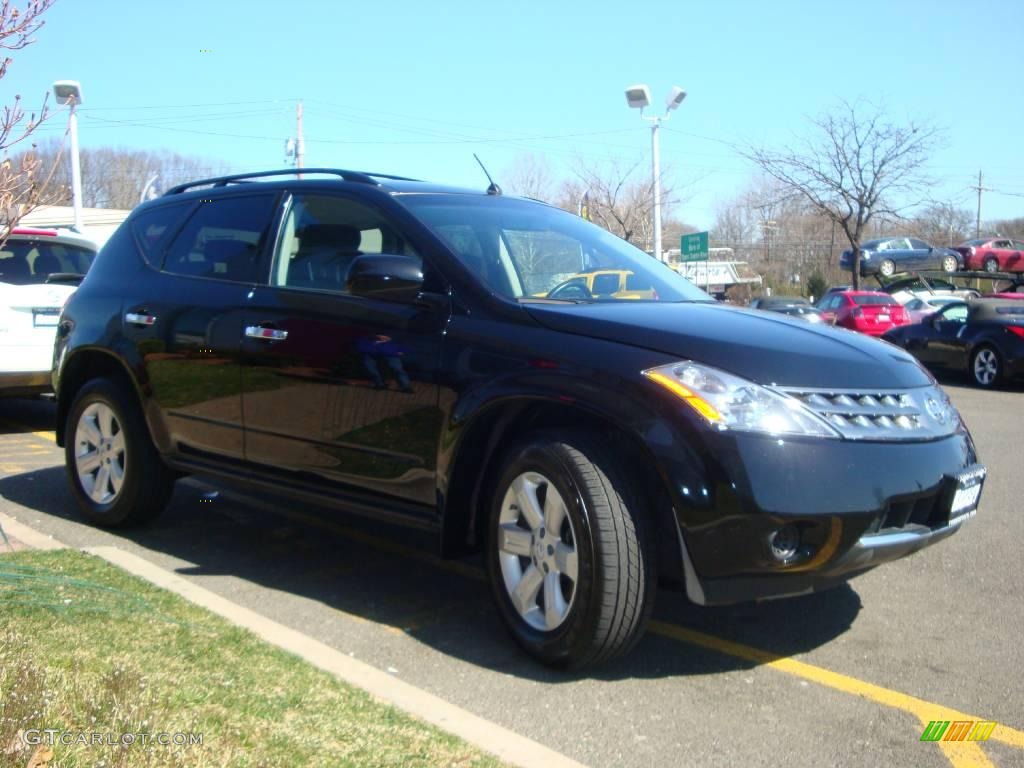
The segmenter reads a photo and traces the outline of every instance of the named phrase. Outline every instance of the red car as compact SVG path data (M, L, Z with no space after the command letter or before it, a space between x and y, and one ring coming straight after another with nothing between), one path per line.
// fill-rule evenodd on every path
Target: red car
M971 239L954 249L964 256L964 270L983 270L989 272L1024 272L1024 242L1005 238Z
M843 291L826 294L817 306L822 312L823 320L848 329L871 335L880 335L895 327L910 323L910 316L904 307L888 294L880 292L866 291Z

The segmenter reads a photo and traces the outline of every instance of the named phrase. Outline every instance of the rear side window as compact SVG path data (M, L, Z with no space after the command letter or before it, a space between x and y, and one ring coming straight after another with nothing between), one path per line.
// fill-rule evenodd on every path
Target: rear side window
M245 282L257 281L257 262L268 232L275 208L276 194L266 194L221 199L201 204L178 235L172 241L163 264L164 271L182 275Z
M616 293L619 289L620 279L620 275L616 273L599 274L594 277L592 294L601 295Z
M157 249L171 229L175 228L190 208L191 203L178 203L150 209L140 214L132 220L132 231L139 247L148 263L158 269L161 265L160 253Z

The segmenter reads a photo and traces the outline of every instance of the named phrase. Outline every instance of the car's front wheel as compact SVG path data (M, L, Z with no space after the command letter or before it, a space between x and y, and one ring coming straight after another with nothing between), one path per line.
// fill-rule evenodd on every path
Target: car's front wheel
M154 518L163 510L172 492L174 477L162 461L153 445L141 412L134 398L124 385L108 379L96 379L89 382L78 392L70 409L66 426L65 459L72 492L84 516L94 524L112 527L143 522Z
M628 651L639 638L653 605L656 582L651 530L638 507L636 481L597 440L581 433L564 438L551 435L539 436L512 449L506 456L494 491L489 528L488 569L500 613L519 645L545 664L562 667L579 667L607 660Z
M990 273L994 273L999 271L999 264L997 259L993 257L988 257L984 262L984 271Z
M957 271L959 265L958 264L957 258L951 255L947 255L942 260L942 270L947 273L952 273Z
M979 387L990 388L998 384L1002 374L1002 361L997 351L992 347L987 345L978 348L972 353L970 368L973 380Z

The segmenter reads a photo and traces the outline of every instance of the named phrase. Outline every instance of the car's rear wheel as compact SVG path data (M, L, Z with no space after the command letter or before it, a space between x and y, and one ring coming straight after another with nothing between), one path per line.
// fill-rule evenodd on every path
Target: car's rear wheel
M1002 361L997 351L993 347L985 345L975 350L971 356L970 368L973 380L979 387L990 388L997 385L1002 375Z
M164 508L172 492L174 477L162 461L153 445L141 412L134 398L124 385L108 379L95 379L86 384L78 393L70 409L66 426L65 459L72 492L84 516L94 524L111 527L140 523L156 517Z
M957 271L959 265L957 258L951 255L948 255L942 258L941 264L943 271L947 273L952 273Z
M884 259L879 266L879 271L882 276L891 277L895 272L895 263L890 259Z
M993 257L989 257L985 259L983 266L984 271L990 273L994 273L999 271L999 264L997 259Z
M537 659L552 666L578 667L601 662L627 652L638 640L653 607L656 579L650 528L636 503L635 481L597 440L581 433L565 437L544 434L515 447L506 456L494 490L489 527L488 568L500 614L519 645Z

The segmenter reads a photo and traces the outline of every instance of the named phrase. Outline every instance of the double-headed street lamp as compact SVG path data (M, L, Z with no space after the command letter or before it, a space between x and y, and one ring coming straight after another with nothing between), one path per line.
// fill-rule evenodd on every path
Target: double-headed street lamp
M654 256L659 260L663 260L661 224L661 195L659 141L659 128L662 121L669 119L671 112L679 106L686 97L686 91L675 85L666 100L666 110L663 116L643 116L643 109L649 106L651 102L649 86L640 83L626 89L627 104L631 108L641 109L641 117L652 122L652 145L653 207Z
M52 87L57 103L69 105L69 124L71 164L72 170L72 191L74 218L74 229L79 232L83 232L81 179L78 140L76 108L82 101L80 84L75 80L56 81Z

